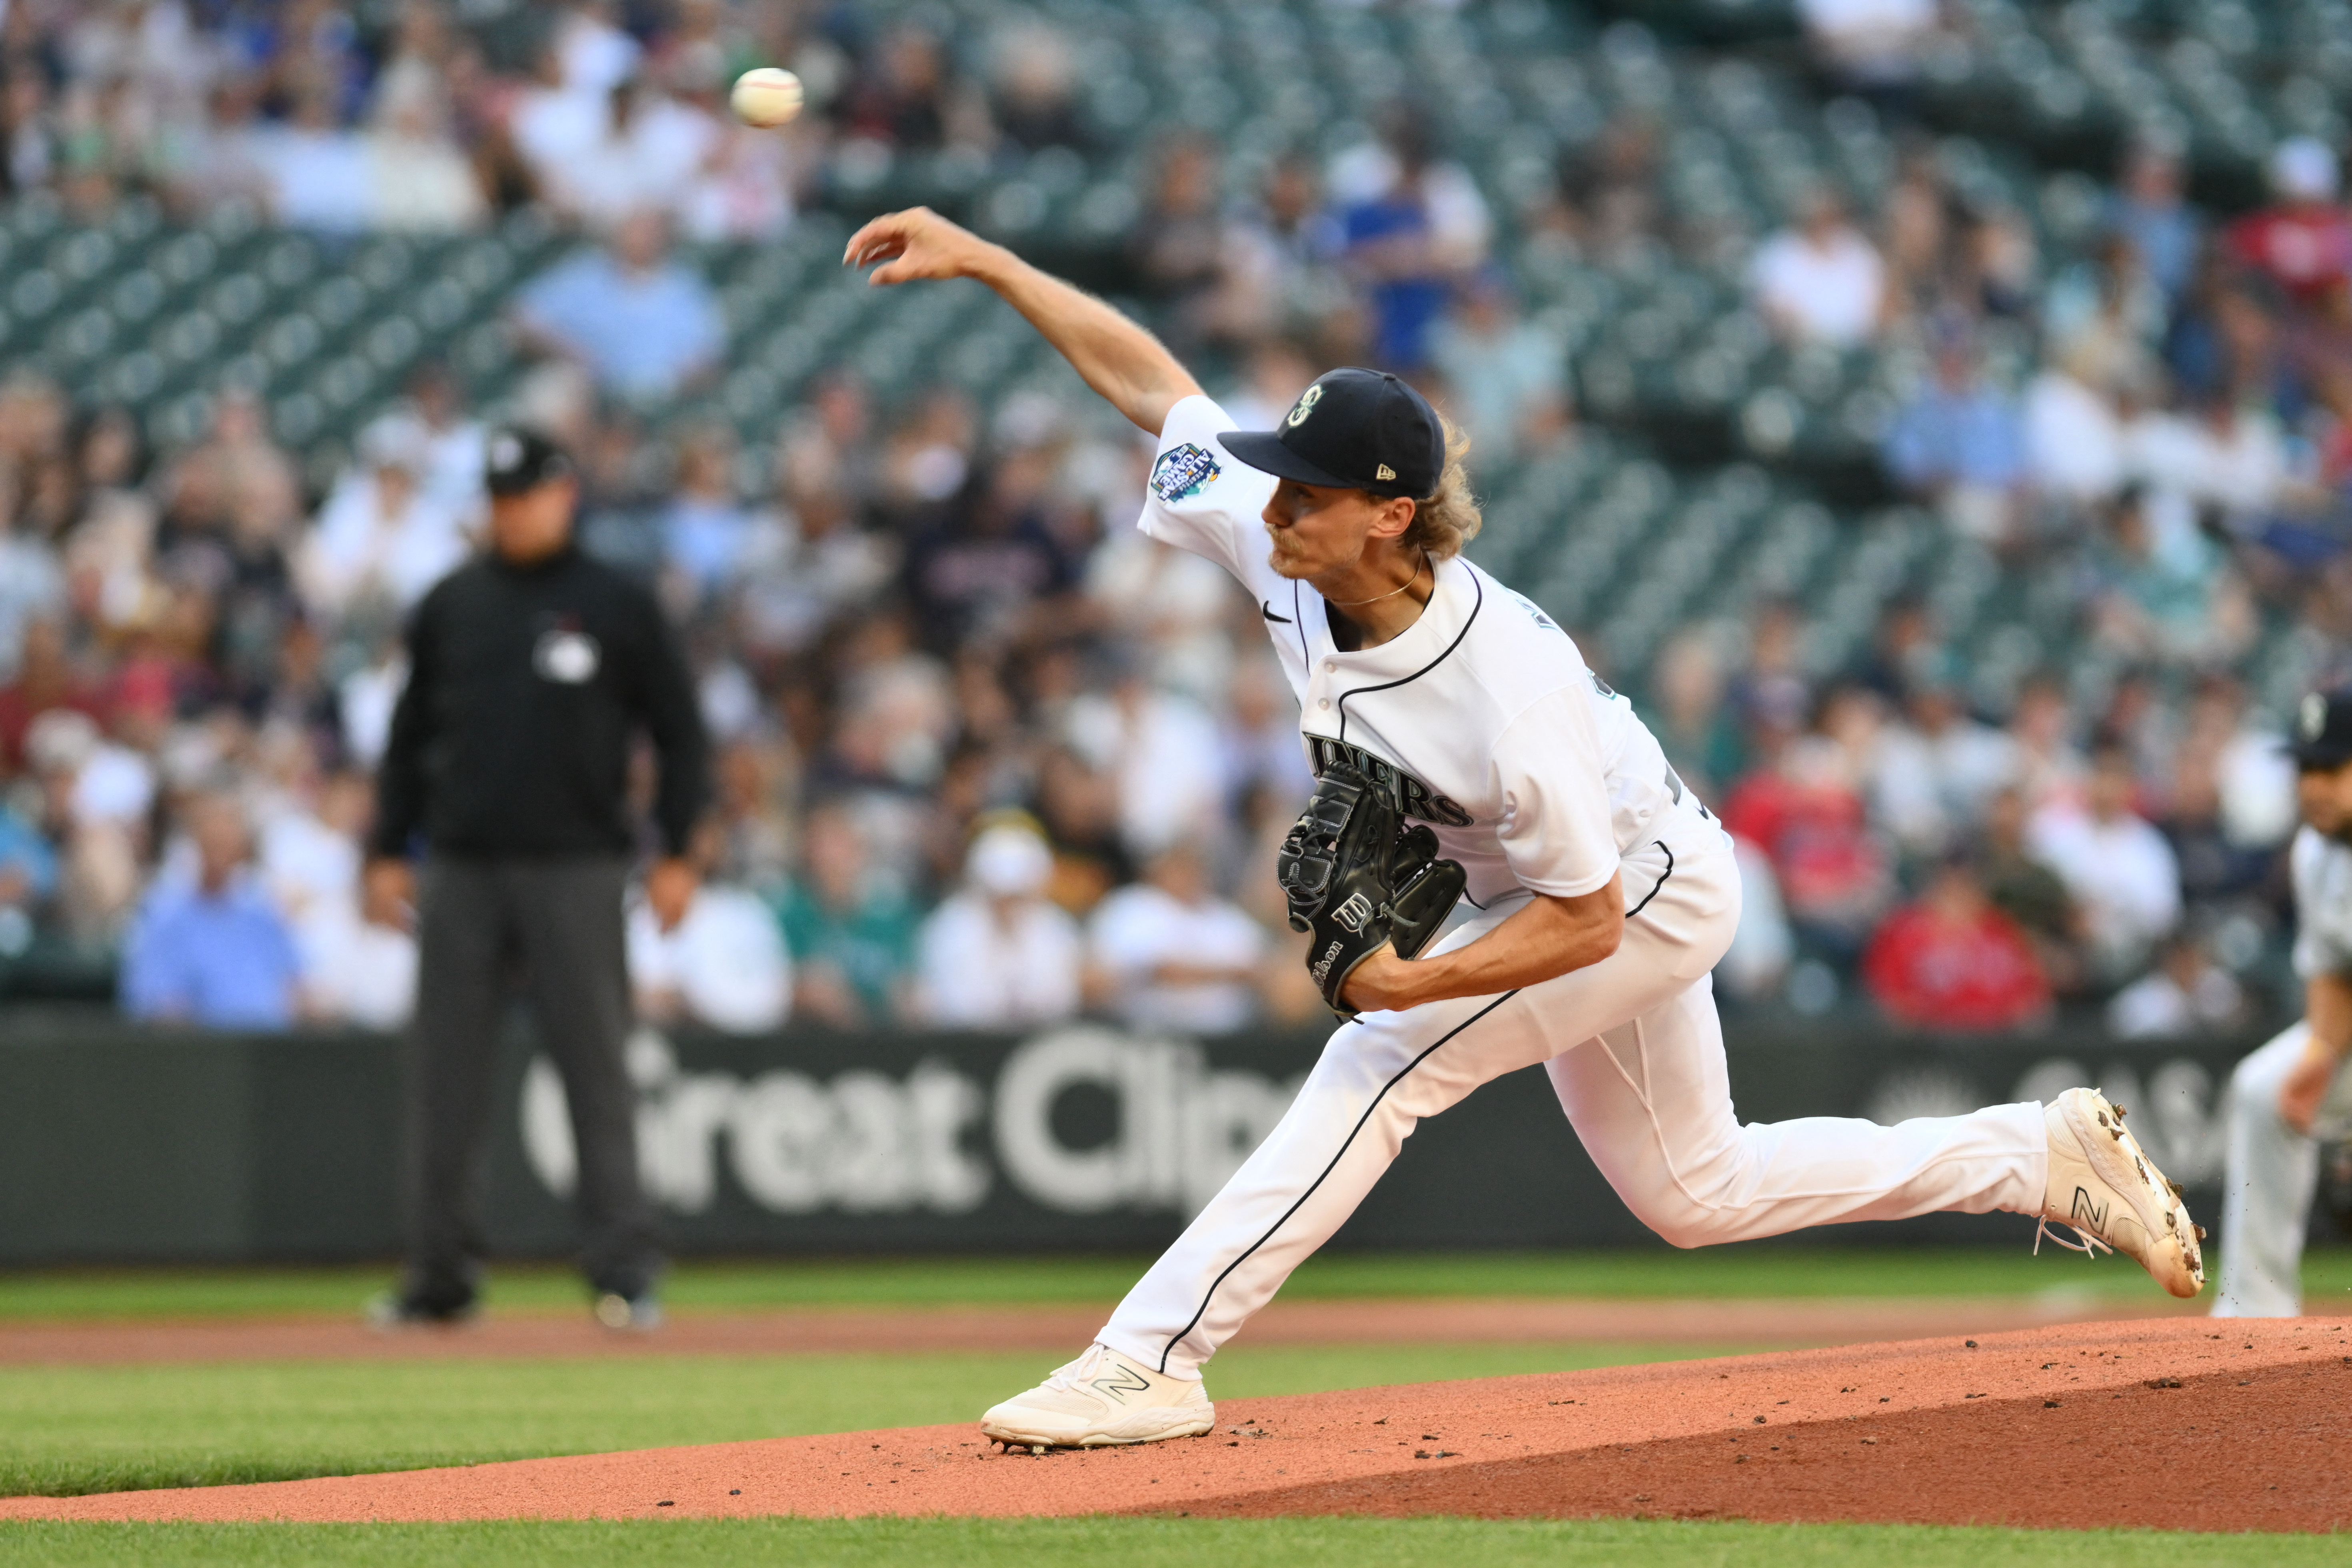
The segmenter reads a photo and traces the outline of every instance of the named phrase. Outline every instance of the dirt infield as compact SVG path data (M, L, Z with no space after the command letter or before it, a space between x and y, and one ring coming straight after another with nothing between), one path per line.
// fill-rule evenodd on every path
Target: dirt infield
M562 1357L614 1355L1019 1350L1069 1352L1087 1342L1102 1324L1103 1307L892 1308L869 1306L679 1315L656 1334L614 1334L579 1313L496 1316L456 1329L377 1332L351 1319L236 1320L206 1322L20 1324L0 1327L0 1365L400 1357ZM2115 1317L2116 1303L2055 1291L2038 1297L1727 1300L1393 1300L1275 1302L1252 1319L1251 1344L1352 1344L1429 1342L1528 1343L1589 1342L1650 1344L1814 1346L1990 1332ZM2160 1297L2136 1305L2132 1316L2178 1316L2178 1306Z
M2304 1531L2352 1523L2352 1317L2247 1322L2185 1319L2087 1324L1908 1342L1225 1403L1213 1436L1144 1447L1036 1457L993 1452L970 1426L924 1427L236 1487L0 1501L0 1518L339 1521L764 1514L1460 1514L1490 1517L1647 1516Z

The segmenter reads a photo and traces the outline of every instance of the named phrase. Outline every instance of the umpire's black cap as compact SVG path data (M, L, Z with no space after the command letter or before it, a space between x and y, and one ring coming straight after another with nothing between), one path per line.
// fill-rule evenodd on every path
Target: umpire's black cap
M2329 691L2310 693L2304 698L2298 709L2294 737L2287 748L2299 768L2316 770L2336 768L2352 762L2352 687L2340 687Z
M1445 442L1443 425L1435 410L1419 392L1393 374L1357 367L1328 371L1304 392L1274 432L1223 432L1217 439L1234 458L1255 468L1309 485L1360 489L1381 496L1426 499L1434 493L1444 469Z
M546 482L570 476L575 470L567 454L544 435L521 426L500 426L490 430L485 444L485 483L493 496L511 496L527 492Z

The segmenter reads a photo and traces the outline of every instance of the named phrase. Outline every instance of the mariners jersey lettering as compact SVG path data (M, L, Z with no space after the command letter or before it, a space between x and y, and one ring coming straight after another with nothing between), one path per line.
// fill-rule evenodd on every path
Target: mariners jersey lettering
M1565 897L1602 888L1656 819L1681 798L1660 749L1628 702L1589 671L1572 640L1532 603L1459 557L1436 563L1434 592L1415 625L1384 645L1350 653L1332 642L1324 604L1313 587L1274 572L1262 513L1277 480L1231 458L1215 438L1235 424L1212 399L1193 395L1170 411L1139 524L1150 536L1219 562L1252 593L1298 701L1307 756L1318 773L1344 759L1387 788L1403 814L1427 823L1469 875L1468 897L1485 906L1520 889Z

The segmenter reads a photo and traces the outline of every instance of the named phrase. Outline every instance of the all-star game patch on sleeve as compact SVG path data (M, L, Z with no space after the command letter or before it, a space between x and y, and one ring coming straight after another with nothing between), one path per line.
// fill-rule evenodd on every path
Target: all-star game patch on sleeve
M1230 416L1209 397L1198 395L1180 401L1170 411L1148 481L1139 525L1148 536L1213 560L1248 581L1250 572L1264 556L1262 511L1276 482L1271 477L1234 460L1217 442L1215 433L1234 427Z
M1162 450L1157 458L1149 483L1151 492L1166 503L1179 503L1199 494L1206 485L1221 476L1222 469L1215 457L1203 447L1189 442Z

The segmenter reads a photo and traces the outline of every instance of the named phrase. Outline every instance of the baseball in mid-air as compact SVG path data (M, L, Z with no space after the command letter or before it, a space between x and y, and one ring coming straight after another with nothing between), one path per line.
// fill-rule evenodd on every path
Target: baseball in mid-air
M804 97L803 83L793 72L780 68L767 67L748 70L734 82L730 101L736 115L746 123L758 128L772 128L789 122L802 111Z

